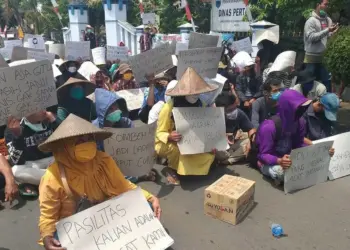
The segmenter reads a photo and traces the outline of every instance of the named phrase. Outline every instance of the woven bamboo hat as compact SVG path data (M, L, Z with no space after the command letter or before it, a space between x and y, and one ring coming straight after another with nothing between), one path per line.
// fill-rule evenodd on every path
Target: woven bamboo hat
M55 143L61 140L78 136L87 135L94 135L97 141L102 141L110 137L112 133L96 127L91 123L71 113L60 125L54 132L46 141L39 145L39 149L44 152L51 152L55 147Z
M167 90L165 94L169 96L183 96L196 95L204 93L211 92L217 89L219 87L216 85L212 84L208 84L193 68L189 67L182 76L181 78L173 89Z
M87 96L91 94L95 91L96 85L91 82L87 80L83 80L71 77L61 86L58 88L57 89L57 94L58 98L61 98L69 95L69 87L73 85L74 84L81 84L84 88L85 92L85 96Z

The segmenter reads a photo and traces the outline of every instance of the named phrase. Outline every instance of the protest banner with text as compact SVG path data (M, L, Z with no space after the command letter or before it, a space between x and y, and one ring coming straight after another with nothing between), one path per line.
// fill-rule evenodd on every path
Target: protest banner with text
M47 51L46 50L45 42L43 38L44 37L39 36L38 37L30 38L28 39L28 43L27 41L25 48L26 47L33 49L39 49Z
M33 51L29 50L28 52L27 50L27 59L35 59L36 61L47 60L49 60L52 65L55 59L55 54L42 52Z
M174 108L173 111L177 132L182 135L182 138L178 145L181 155L196 154L210 152L214 149L226 151L227 147L226 130L225 125L224 112L224 108L215 108L211 107L205 108L190 107L188 108Z
M285 171L284 180L284 189L285 193L290 193L294 191L300 190L326 181L328 174L328 168L330 160L330 156L329 151L332 147L334 141L329 141L293 150L290 155L292 163L291 167Z
M21 47L23 46L23 44L21 40L5 40L4 43L4 47L7 48L8 48L18 47L16 46Z
M84 41L76 42L72 41L68 41L66 42L65 53L65 59L68 60L74 60L72 61L79 60L90 60L90 41Z
M129 249L136 250L142 250L146 249L157 250L165 250L175 242L168 234L160 222L154 215L140 188L132 190L71 216L59 221L56 227L58 235L61 245L69 250L79 249L90 250L117 250L115 249L125 250Z
M106 49L103 47L98 47L91 50L92 54L93 61L95 65L101 65L106 64Z
M87 62L82 63L80 69L79 67L78 73L82 75L84 77L89 81L91 81L92 76L94 76L99 70L99 68L94 64L90 61L85 61Z
M144 92L146 88L141 88L137 89L132 89L117 91L116 94L121 97L124 98L127 104L127 106L129 110L133 110L140 109L144 101Z
M222 49L221 47L213 47L215 48L192 49L179 52L178 63L177 74L177 78L179 80L188 67L194 68L197 73L202 77L215 78L217 73L219 62L221 57Z
M173 67L172 56L175 52L175 46L168 43L165 43L158 47L136 55L129 58L129 63L133 71L135 78L138 83L146 81L145 75L150 74L157 74L168 69Z
M125 175L130 176L140 176L148 174L150 170L154 167L155 161L155 148L154 150L156 123L152 124L146 125L140 127L132 128L106 128L104 129L113 133L112 137L105 140L104 143L105 152L111 155L114 160L116 161L118 166Z
M27 60L28 58L28 51L39 52L45 52L45 50L39 49L35 49L23 47L14 47L12 50L11 58L11 62L22 60Z
M127 61L129 57L128 56L128 47L124 46L113 46L107 45L107 60L113 61L118 60L123 61L121 62L125 62Z
M252 45L252 44L249 37L236 41L234 41L231 46L231 49L236 51L237 52L244 51L248 53L249 54L253 52Z
M200 33L192 32L191 31L189 38L189 44L188 48L191 49L206 48L217 47L219 39L219 37L214 35L209 35Z
M350 138L350 132L340 134L319 140L315 141L312 143L316 144L327 141L334 141L333 147L335 151L335 152L334 156L330 159L328 178L331 180L337 179L345 176L350 175L350 148L349 144Z
M19 119L23 117L57 104L57 99L55 82L53 76L52 64L46 60L45 61L35 62L12 67L4 68L0 68L0 125L6 124L7 118L11 115Z

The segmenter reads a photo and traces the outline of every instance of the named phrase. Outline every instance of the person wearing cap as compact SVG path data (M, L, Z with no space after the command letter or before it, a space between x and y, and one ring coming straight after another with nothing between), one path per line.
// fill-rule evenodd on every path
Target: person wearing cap
M86 28L84 37L84 41L90 41L90 49L94 49L96 46L96 37L94 33L93 32L93 27L91 25L87 25Z
M115 91L131 89L134 89L139 87L134 78L134 76L131 68L130 65L126 64L127 63L122 63L112 76L113 86L112 84L112 89Z
M168 84L170 81L170 77L164 72L161 73L155 76L153 74L146 76L148 83L149 87L144 91L144 99L143 103L139 112L139 117L141 121L147 124L148 123L148 119L149 113L151 109L157 102L161 101L165 102L165 94L166 88Z
M292 89L297 91L302 94L303 94L303 96L309 98L307 99L313 100L322 96L327 93L327 90L325 85L317 81L315 81L315 78L310 71L306 70L297 73L297 83Z
M131 190L137 188L137 186L126 180L112 157L104 152L97 150L96 141L102 141L110 137L112 133L101 129L86 121L72 114L70 114L50 137L38 147L44 152L52 152L55 161L49 167L41 181L39 191L40 216L39 221L39 227L41 239L40 243L44 244L45 249L64 249L60 244L56 232L56 223L63 219L88 208ZM149 203L151 204L156 217L160 219L161 211L158 198L143 189L144 195Z
M304 119L306 120L306 138L312 141L322 139L333 135L334 125L337 119L337 112L339 108L340 104L339 99L336 94L330 93L326 93L326 94L312 102L307 111L304 115Z
M288 89L283 92L279 100L278 112L276 116L271 117L270 119L266 120L260 125L255 138L256 144L258 148L257 161L257 165L262 174L273 179L276 185L280 185L284 180L284 171L290 167L292 163L290 156L291 151L308 145L304 142L304 138L306 135L306 123L303 116L311 103L311 99L310 101L297 91ZM329 152L332 156L332 151Z
M57 113L57 117L59 122L60 123L71 113L76 115L88 121L96 120L96 112L95 107L93 103L87 96L93 93L96 87L94 84L86 80L82 80L74 78L69 78L67 82L57 89L58 105Z
M172 113L173 108L190 107L207 107L199 98L199 94L210 92L215 90L219 87L213 84L209 84L195 72L195 70L189 67L182 76L174 88L166 91L166 95L171 96L171 100L165 104L159 114L158 123L156 134L155 150L159 156L168 160L169 170L167 173L167 178L170 184L179 185L177 174L182 175L207 175L214 160L214 154L210 153L204 153L192 155L181 155L177 144L182 138L181 134L177 133L176 131L174 119Z

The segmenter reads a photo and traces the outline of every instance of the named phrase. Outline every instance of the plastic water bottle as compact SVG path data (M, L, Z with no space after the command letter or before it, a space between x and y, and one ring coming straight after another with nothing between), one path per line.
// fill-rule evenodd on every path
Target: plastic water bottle
M271 225L271 231L273 236L277 238L279 238L285 235L284 232L284 231L281 225L273 223Z

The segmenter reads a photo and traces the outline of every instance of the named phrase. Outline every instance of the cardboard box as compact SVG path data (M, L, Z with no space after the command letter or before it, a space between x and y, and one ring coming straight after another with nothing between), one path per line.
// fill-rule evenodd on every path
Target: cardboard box
M251 210L254 206L255 202L254 203L255 182L250 180L239 177L229 175L225 175L218 180L207 188L205 190L204 204L204 208L205 214L229 223L235 225L239 223Z

